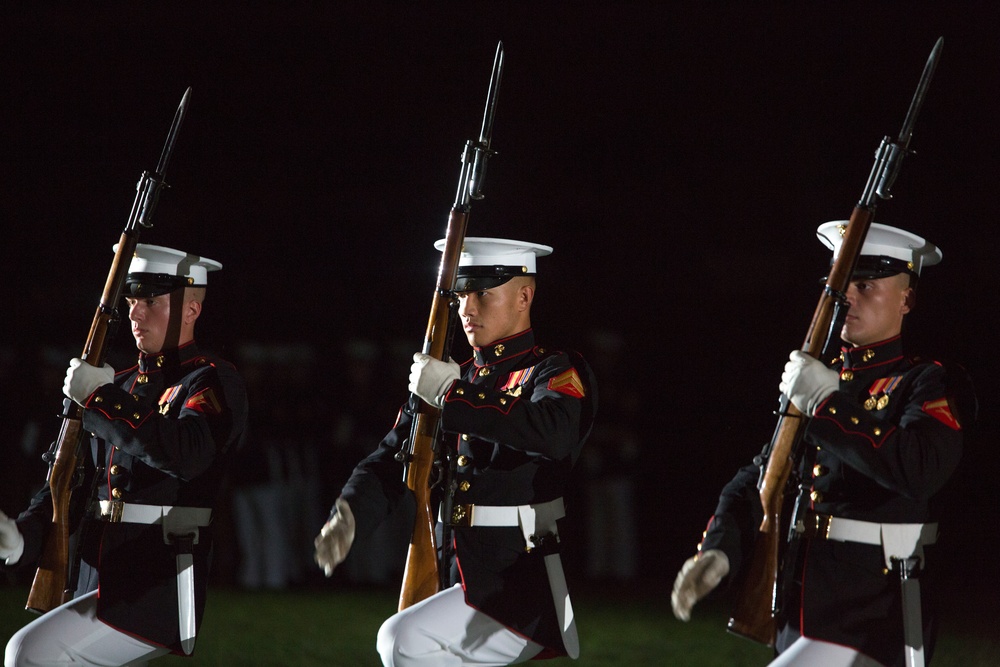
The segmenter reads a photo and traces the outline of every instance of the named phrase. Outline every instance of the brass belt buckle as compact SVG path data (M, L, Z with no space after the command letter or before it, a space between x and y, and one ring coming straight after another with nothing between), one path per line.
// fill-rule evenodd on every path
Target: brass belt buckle
M451 525L461 527L467 527L471 525L472 509L472 504L456 504L453 508L451 519Z
M107 501L107 507L102 509L102 519L108 522L115 523L121 522L123 514L124 502L119 500Z

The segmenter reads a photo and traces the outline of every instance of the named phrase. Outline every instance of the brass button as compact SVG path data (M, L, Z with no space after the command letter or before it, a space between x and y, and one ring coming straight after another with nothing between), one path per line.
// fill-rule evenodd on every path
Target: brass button
M495 346L494 351L495 356L499 357L503 354L504 350L505 349L503 344L499 344Z
M817 503L821 503L823 499L823 494L815 489L810 492L810 498L813 502Z
M491 372L490 368L486 367L480 369L479 374L484 377L489 376Z
M99 395L94 397L94 403L101 403L103 402L103 398Z
M148 381L148 376L144 374L140 374L136 380L138 384L146 384Z
M873 431L874 435L876 436L880 436L882 431L881 430L879 427L875 427Z
M505 398L500 398L499 401L501 405L506 405L507 403L507 399Z
M122 405L120 403L116 403L114 406L114 410L119 411L122 409Z
M828 409L828 412L835 415L837 412L836 408L832 406L831 405Z
M828 468L820 464L816 464L813 468L813 477L820 477L828 473Z
M851 423L857 425L859 422L859 418L855 416L852 416L850 419Z
M123 495L123 494L122 490L116 487L111 490L111 494L114 499L121 499Z
M115 464L111 466L110 470L110 474L114 475L118 475L121 474L122 470L121 466Z
M478 398L481 400L485 399L486 397L485 393L482 392L478 394Z
M459 486L460 490L464 492L470 490L471 486L470 482L466 481L463 481Z
M140 414L136 412L137 413L133 413L133 419L137 420L140 419L141 415Z
M468 457L464 455L460 455L457 459L457 465L461 467L467 466L469 462L469 458Z
M464 395L464 388L460 387L455 390L455 393L459 395Z
M847 382L852 381L854 376L853 371L849 370L843 370L840 375L840 380Z
M463 434L462 433L461 438L463 441L469 441L469 439L470 439L468 434Z
M871 349L867 349L862 356L862 360L865 362L869 361L876 356L875 351Z

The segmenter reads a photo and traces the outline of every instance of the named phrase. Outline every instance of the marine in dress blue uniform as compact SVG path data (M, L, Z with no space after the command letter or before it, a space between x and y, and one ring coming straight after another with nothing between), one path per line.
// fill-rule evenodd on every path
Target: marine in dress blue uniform
M975 418L975 400L968 374L960 367L905 356L900 323L913 304L913 286L922 268L940 262L941 250L909 232L873 223L848 290L849 309L842 334L845 344L839 358L829 366L793 351L780 388L811 419L804 433L805 449L798 472L801 481L796 527L779 576L781 604L776 664L906 664L908 650L922 653L933 644L933 610L917 599L904 611L899 559L913 558L915 578L923 566L933 568L933 545L937 535L930 501L956 470L962 453L963 426ZM688 561L678 576L673 595L675 614L686 620L692 605L725 577L736 578L749 555L762 515L757 486L760 469L752 464L742 469L724 489L696 556ZM923 641L909 649L903 635L905 616L923 619ZM820 225L818 235L837 254L843 220ZM875 304L859 292L884 289L887 297Z
M558 520L563 513L562 497L593 420L596 404L596 383L586 362L576 353L538 345L527 316L512 327L491 328L488 301L505 289L516 295L528 284L528 308L534 293L535 259L552 251L546 246L502 239L467 238L461 259L456 289L461 323L473 348L473 356L461 365L415 355L409 389L441 408L441 424L452 467L451 482L442 503L442 525L447 522L454 539L446 545L443 567L456 585L389 619L380 632L379 649L386 665L506 664L540 656L577 654L575 625L558 554ZM317 540L317 561L329 572L345 555L353 539L362 539L409 494L395 456L410 434L411 419L404 408L396 424L373 454L361 462L342 491L330 521ZM452 622L444 618L440 650L423 651L421 641L438 630L417 630L420 637L410 644L412 625L428 620L433 609L461 614ZM514 648L487 648L491 631L518 640ZM453 602L438 604L439 595ZM478 625L485 618L493 625Z
M77 599L96 591L96 620L137 641L137 652L130 659L171 653L190 654L204 611L212 537L211 515L229 459L241 443L247 416L247 401L243 381L231 364L199 349L193 338L194 321L200 313L208 272L222 267L218 262L168 248L139 244L129 269L126 291L132 330L140 350L137 365L112 375L110 365L101 370L73 359L63 391L83 406L83 429L93 435L83 457L86 475L83 484L73 493L72 515L79 523ZM37 560L52 514L51 498L46 484L15 522L23 540L23 551L15 564L31 568ZM62 643L46 637L47 629L60 628L62 641L71 632L50 617L75 613L60 606L14 636L7 650L8 664L39 659L32 651ZM71 646L58 659L73 659L75 664L112 664L114 657L100 653L103 640L94 646L82 635L79 650ZM154 311L163 316L156 324Z

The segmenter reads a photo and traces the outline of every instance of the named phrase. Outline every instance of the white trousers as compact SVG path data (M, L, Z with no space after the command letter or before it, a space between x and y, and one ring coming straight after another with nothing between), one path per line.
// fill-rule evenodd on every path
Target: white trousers
M773 661L769 663L769 667L883 667L882 664L852 648L819 640L800 637Z
M153 645L119 631L96 618L97 590L63 604L44 614L19 630L6 645L4 667L38 667L70 664L105 667L144 666L147 660L169 654L168 649Z
M490 617L467 605L461 584L438 593L392 616L384 622L378 633L377 648L385 667L408 667L419 666L446 667L471 665L480 666L502 666L525 662L543 650L542 646L512 631Z

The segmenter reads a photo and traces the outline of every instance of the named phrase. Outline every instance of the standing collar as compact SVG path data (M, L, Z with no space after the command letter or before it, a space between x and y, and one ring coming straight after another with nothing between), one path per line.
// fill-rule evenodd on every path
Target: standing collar
M902 338L898 335L892 338L869 345L851 348L843 347L841 351L841 359L844 369L860 370L896 361L903 358Z
M177 367L190 361L196 357L200 356L200 351L193 340L181 346L165 350L155 354L149 354L140 352L138 362L138 369L140 373L149 373Z
M473 348L475 367L481 367L491 365L517 357L534 348L534 337L533 330L529 328L524 331L509 337L495 341L489 345Z

